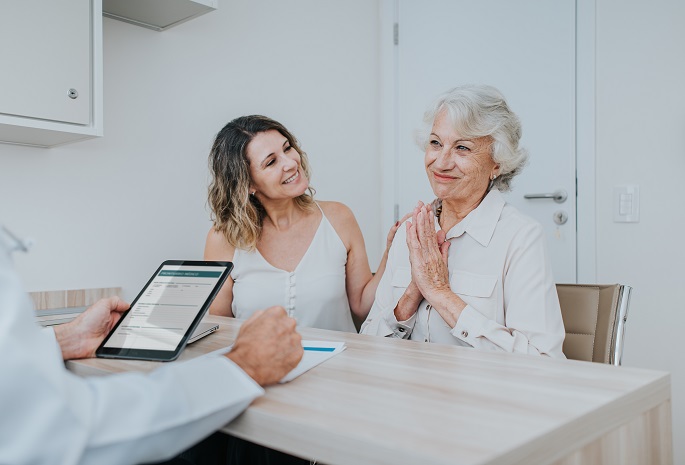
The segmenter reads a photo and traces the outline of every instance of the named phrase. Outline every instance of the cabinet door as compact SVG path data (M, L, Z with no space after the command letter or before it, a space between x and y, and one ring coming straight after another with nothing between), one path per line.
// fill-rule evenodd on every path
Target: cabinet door
M1 0L0 29L0 100L0 114L88 125L91 119L91 5L90 0ZM77 92L77 97L70 96L71 88Z

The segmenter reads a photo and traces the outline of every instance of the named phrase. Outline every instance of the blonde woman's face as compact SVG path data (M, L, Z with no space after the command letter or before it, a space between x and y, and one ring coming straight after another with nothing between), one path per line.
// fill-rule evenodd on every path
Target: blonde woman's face
M425 167L428 178L435 196L444 200L471 203L480 201L487 190L492 174L499 174L499 168L493 160L490 154L490 146L492 141L490 137L468 138L462 136L454 128L448 115L442 110L435 119L428 141L425 154Z
M290 144L287 138L276 130L270 130L256 135L248 145L246 150L249 166L251 182L250 187L250 192L255 192L260 201L285 199L298 197L304 193L310 184L302 169L300 155Z

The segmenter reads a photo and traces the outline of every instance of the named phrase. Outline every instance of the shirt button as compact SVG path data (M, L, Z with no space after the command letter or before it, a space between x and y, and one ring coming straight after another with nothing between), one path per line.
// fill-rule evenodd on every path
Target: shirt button
M468 332L464 330L464 331L461 332L462 337L463 337L467 338L468 336Z
M430 304L427 304L425 308L425 309L429 311L432 308Z
M424 342L429 342L428 338L426 338L425 337Z
M397 329L399 330L397 331L401 332L405 332L405 329L401 327Z

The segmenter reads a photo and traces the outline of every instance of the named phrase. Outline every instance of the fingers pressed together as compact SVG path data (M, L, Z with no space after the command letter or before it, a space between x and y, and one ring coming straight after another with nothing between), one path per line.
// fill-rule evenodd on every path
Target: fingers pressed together
M412 278L423 295L427 298L435 289L443 288L449 279L447 268L447 252L450 245L443 230L436 231L434 214L431 206L420 202L412 213L412 221L407 223L407 245L409 250Z

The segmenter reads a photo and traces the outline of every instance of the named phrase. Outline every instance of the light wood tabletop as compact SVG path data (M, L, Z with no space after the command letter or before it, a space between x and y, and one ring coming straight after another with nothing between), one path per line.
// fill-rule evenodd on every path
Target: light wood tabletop
M480 351L472 349L305 328L299 329L304 339L345 342L348 349L289 383L268 388L265 396L256 400L247 411L223 429L230 434L326 464L522 464L672 464L672 450L670 377L668 373L584 362ZM99 375L131 370L148 371L162 365L156 362L96 359L67 362L67 368L80 375ZM220 330L187 347L179 359L186 360L231 344L241 323L233 319L209 316L206 320L220 323Z

